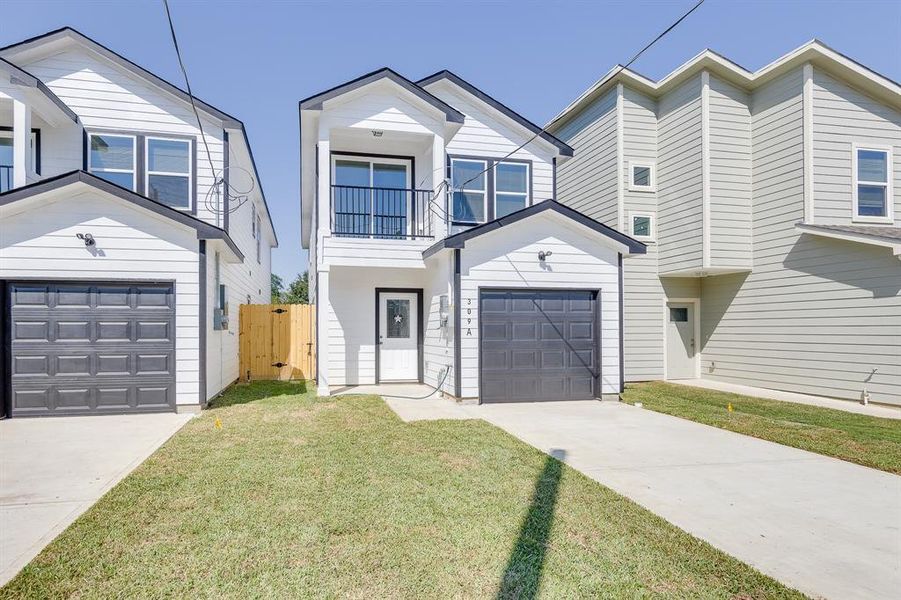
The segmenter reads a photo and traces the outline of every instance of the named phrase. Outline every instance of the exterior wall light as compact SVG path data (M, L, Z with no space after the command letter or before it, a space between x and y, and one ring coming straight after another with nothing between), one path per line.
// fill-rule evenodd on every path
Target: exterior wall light
M80 233L76 234L77 239L83 240L86 247L94 246L96 242L94 238L91 233Z
M539 251L538 256L539 261L543 262L547 259L545 258L552 256L553 253L550 251Z

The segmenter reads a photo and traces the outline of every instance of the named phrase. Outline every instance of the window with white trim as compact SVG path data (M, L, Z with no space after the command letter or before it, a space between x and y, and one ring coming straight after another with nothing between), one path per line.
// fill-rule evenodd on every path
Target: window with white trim
M181 209L191 209L192 183L191 142L187 140L148 136L145 140L145 162L146 166L145 179L146 196L156 201L171 207Z
M655 165L652 163L645 163L633 162L629 164L629 191L655 191L656 187L656 180Z
M136 155L136 136L116 134L97 134L90 134L88 160L88 170L95 175L122 187L136 191L136 174L137 170Z
M452 221L459 223L481 223L485 221L487 201L487 171L488 163L484 160L462 159L451 159L451 184L453 192L452 201Z
M526 207L529 202L529 163L499 162L495 164L494 175L494 188L495 218L499 218Z
M652 212L633 212L629 214L629 234L634 238L640 240L654 240L656 235L655 226L656 228L656 215Z
M854 185L853 192L853 219L857 221L891 222L893 210L892 203L893 199L891 182L892 172L892 154L890 149L865 147L855 145L853 157Z

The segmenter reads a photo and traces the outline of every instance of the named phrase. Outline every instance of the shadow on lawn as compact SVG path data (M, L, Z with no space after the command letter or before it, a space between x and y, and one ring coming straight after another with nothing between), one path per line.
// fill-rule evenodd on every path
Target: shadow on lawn
M516 543L506 565L500 587L496 595L496 599L516 598L521 599L531 599L537 596L546 554L548 541L554 517L555 505L566 452L561 449L552 449L536 481L529 509L522 523Z
M217 409L241 404L245 404L265 399L280 396L305 394L308 388L306 380L286 381L265 381L261 380L250 383L239 383L231 387L224 393L210 402L208 409Z

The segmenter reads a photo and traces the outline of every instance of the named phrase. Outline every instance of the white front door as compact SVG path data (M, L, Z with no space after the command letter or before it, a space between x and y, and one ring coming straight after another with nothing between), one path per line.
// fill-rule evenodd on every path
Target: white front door
M378 326L379 336L379 381L416 381L418 377L418 320L419 310L416 293L388 292L380 292L378 301L379 305L379 322Z
M668 303L666 309L667 328L666 335L666 379L692 379L697 377L696 364L696 350L694 305L690 303Z

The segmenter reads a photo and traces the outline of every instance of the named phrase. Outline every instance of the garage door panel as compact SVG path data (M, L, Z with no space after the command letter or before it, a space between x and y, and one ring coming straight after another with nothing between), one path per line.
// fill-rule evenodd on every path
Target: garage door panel
M11 353L12 416L166 411L175 409L174 293L171 284L77 283L33 283L9 284L10 315L12 320Z
M599 358L597 348L597 300L594 292L579 290L485 290L480 293L480 394L482 402L502 402L589 399L595 397Z

